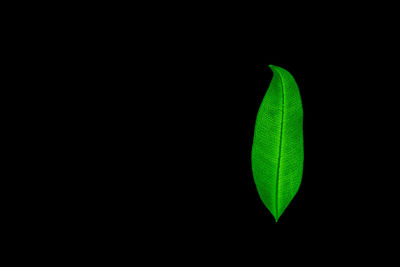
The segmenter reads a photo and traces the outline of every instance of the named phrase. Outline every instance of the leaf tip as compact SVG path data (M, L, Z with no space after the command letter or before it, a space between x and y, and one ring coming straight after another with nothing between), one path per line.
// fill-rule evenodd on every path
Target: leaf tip
M271 65L268 65L270 69L271 69L274 74L275 74L275 73L279 75L286 70L284 70L284 69L278 66L270 64Z
M269 68L273 70L277 68L277 66L271 64L267 65L269 66Z

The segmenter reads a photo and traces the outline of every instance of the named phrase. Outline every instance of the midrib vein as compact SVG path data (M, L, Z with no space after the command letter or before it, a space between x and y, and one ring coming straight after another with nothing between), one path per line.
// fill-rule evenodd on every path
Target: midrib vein
M279 145L278 160L277 172L276 191L276 222L278 219L278 199L279 181L280 164L281 158L282 139L283 128L284 110L284 87L283 80L279 71L276 72L278 72L281 83L282 93L282 114L281 118L280 137Z

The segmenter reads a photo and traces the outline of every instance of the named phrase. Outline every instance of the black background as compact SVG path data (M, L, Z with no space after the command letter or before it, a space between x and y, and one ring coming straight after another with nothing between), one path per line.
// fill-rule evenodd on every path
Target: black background
M47 64L52 70L48 84L59 89L60 98L52 102L51 115L51 130L47 138L54 138L53 151L62 151L64 159L53 157L51 176L61 172L59 186L52 192L55 198L63 196L61 204L54 207L60 215L59 220L69 225L66 231L81 230L90 239L100 241L116 236L131 240L144 233L145 237L142 242L151 248L154 242L167 246L172 239L184 245L202 240L218 247L219 242L244 246L256 240L264 244L277 245L279 240L296 246L309 239L316 241L339 240L362 240L395 232L397 202L395 165L397 158L391 155L396 148L397 101L395 94L397 84L395 43L383 33L375 44L368 32L340 31L326 28L324 32L316 30L308 35L295 23L274 25L260 17L260 21L229 24L223 20L208 24L194 22L186 24L179 20L167 23L142 23L127 29L122 21L117 27L91 27L78 31L78 38L52 38L54 55ZM256 114L273 75L268 64L277 65L289 71L297 81L303 102L305 155L303 180L298 193L277 223L259 198L252 176L250 155ZM62 71L58 71L54 62L66 62ZM285 36L276 35L276 28Z
M51 18L29 11L35 18L27 22L18 19L20 30L11 30L13 37L5 39L13 49L4 51L12 57L8 69L17 96L14 104L7 96L2 99L13 107L6 108L6 117L13 122L11 127L16 142L4 141L12 145L13 178L5 179L16 183L15 192L5 185L3 191L10 193L5 205L12 210L13 216L4 216L15 221L19 234L33 242L33 247L43 240L56 250L63 250L54 244L62 243L91 258L102 258L114 249L119 254L138 255L148 260L180 260L187 256L194 262L206 260L208 265L210 256L218 256L223 260L244 258L247 266L252 258L269 264L272 258L281 261L301 259L291 251L300 251L307 258L328 254L327 262L348 254L355 256L355 249L362 247L360 258L372 255L380 246L390 253L396 246L389 242L398 240L398 62L399 62L397 29L392 29L397 16L384 13L378 20L374 5L372 12L363 12L364 5L352 10L347 6L338 12L324 13L333 7L319 7L312 17L287 4L284 8L263 8L247 11L242 6L184 7L167 3L169 9L154 4L145 12L141 9L118 7L114 11L108 6L72 7L74 12L61 14L65 7L47 12ZM251 172L251 148L256 115L272 77L269 63L285 68L297 79L304 108L304 142L305 146L304 176L299 191L277 223L259 198ZM90 257L90 249L101 256ZM298 19L288 12L290 9L299 15ZM15 242L26 244L14 237Z

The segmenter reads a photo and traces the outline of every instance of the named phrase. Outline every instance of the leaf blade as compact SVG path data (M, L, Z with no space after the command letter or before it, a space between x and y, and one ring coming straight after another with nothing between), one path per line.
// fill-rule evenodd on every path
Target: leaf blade
M274 73L270 85L258 111L254 133L252 152L252 165L253 175L258 192L262 201L277 221L298 191L301 182L303 167L304 156L303 141L303 112L299 90L296 82L291 74L285 70L277 66L269 65Z

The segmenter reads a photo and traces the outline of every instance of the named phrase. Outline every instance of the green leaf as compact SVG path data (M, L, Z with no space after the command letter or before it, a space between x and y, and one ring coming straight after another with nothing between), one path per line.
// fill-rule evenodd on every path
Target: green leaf
M269 65L273 72L273 78L261 104L257 116L255 126L251 158L253 175L258 192L262 201L275 218L276 222L285 210L297 192L301 183L303 168L304 155L303 140L303 112L300 94L298 87L292 75L287 71L277 66Z

